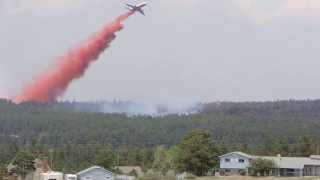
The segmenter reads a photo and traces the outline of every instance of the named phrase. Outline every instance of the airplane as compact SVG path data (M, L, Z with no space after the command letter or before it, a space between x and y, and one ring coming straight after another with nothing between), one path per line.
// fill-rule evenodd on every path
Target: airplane
M126 8L132 12L137 12L137 11L143 15L145 16L145 14L142 8L146 6L147 4L146 2L142 2L142 3L136 5L126 4Z

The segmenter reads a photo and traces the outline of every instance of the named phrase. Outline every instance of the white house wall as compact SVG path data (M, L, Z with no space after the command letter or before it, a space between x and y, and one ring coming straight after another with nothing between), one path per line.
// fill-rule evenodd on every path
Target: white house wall
M242 156L241 156L237 154L231 154L227 156L225 156L220 158L220 168L223 169L247 169L249 166L250 165L249 158ZM243 159L244 161L243 163L238 161L240 160L238 159ZM230 162L226 162L226 159L230 159Z

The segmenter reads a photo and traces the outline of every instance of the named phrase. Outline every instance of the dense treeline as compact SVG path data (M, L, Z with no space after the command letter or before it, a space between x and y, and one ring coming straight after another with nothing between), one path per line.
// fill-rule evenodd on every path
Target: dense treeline
M218 154L221 154L221 148L215 144L209 131L203 130L192 130L184 137L179 144L169 147L161 145L154 148L133 147L123 146L115 148L111 146L105 146L96 144L78 145L67 145L59 147L50 147L46 145L34 144L22 147L17 146L13 144L9 145L2 145L0 153L0 167L4 167L9 164L14 168L10 168L9 173L16 173L24 177L30 172L34 171L33 160L36 158L49 157L49 164L52 169L61 171L67 173L76 173L84 169L94 165L98 165L108 169L117 173L121 173L117 166L139 165L145 173L151 169L160 176L166 176L169 170L173 170L176 172L182 172L186 171L198 175L205 175L211 169L217 167L218 163ZM138 175L133 172L133 174Z
M94 165L98 165L114 171L114 166L123 166L130 165L141 166L145 170L152 167L154 156L154 148L133 147L123 146L115 148L110 146L94 144L78 145L66 145L59 147L50 147L46 145L34 144L26 146L19 146L12 144L8 145L0 145L0 166L6 166L11 163L14 164L20 163L26 161L25 159L29 159L29 162L36 158L43 157L49 157L49 165L55 170L56 170L68 173L75 173Z
M67 144L96 144L118 146L122 145L152 147L159 144L166 145L172 145L177 143L185 133L192 129L206 129L211 132L216 142L229 144L246 144L249 146L273 142L293 144L297 142L301 137L306 135L312 137L316 140L320 135L320 100L306 101L288 101L252 103L212 103L203 105L203 110L197 114L185 115L171 115L158 117L144 116L140 116L128 117L123 114L108 114L79 111L75 107L79 107L77 103L54 103L46 104L26 103L18 105L5 100L0 100L0 144L9 144L28 145L35 142L52 146L61 146Z

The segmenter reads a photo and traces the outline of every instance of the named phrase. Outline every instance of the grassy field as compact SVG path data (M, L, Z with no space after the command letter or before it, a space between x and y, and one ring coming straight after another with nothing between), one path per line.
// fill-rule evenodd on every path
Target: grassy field
M234 176L231 176L227 177L207 177L197 178L197 180L320 180L320 177L252 177Z

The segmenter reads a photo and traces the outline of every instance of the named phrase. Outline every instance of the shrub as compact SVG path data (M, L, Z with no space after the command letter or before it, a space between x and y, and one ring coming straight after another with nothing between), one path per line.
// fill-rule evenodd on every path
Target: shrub
M146 175L142 177L138 177L138 179L136 180L176 180L175 176L164 176L160 173L147 173Z
M262 176L269 175L272 169L274 169L276 167L274 161L265 159L258 158L260 159L256 159L251 162L250 173L251 175L256 176Z

